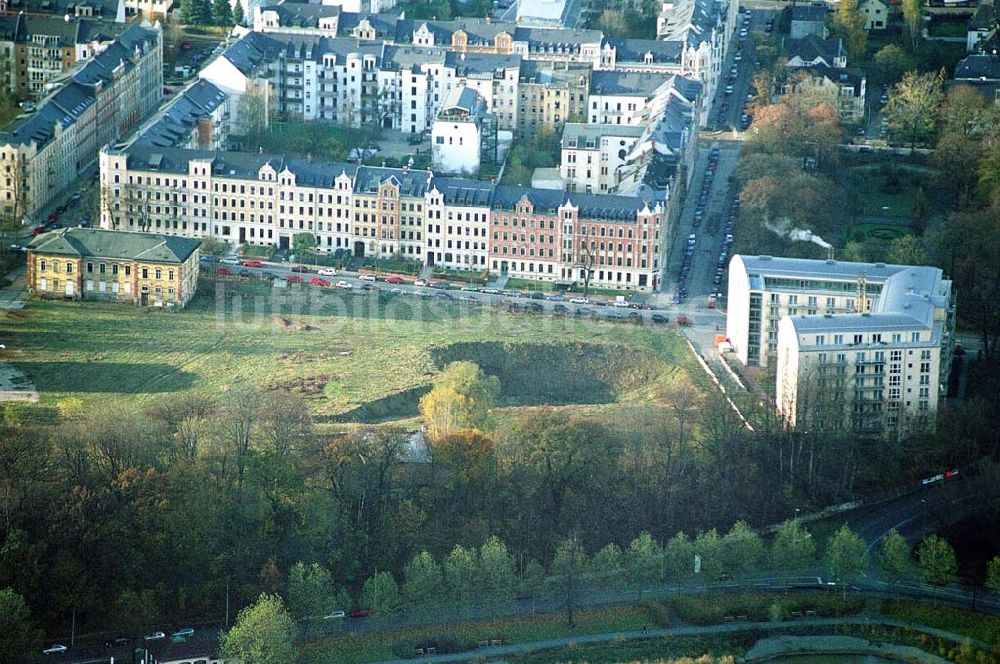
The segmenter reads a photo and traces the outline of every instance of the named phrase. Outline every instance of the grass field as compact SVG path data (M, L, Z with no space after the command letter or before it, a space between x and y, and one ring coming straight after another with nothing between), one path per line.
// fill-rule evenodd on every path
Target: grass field
M87 403L105 401L108 397L147 400L184 391L216 396L237 383L301 394L316 415L337 416L374 403L384 406L363 421L390 420L414 416L417 397L444 363L461 358L476 361L501 378L504 406L519 406L546 403L608 408L645 399L655 390L702 378L675 330L614 323L505 314L488 308L464 307L456 303L388 295L356 295L292 286L287 293L273 297L269 285L221 283L218 295L212 279L204 280L198 296L182 311L146 310L127 305L33 300L21 311L3 313L1 332L11 362L30 377L41 394L41 408L71 397Z

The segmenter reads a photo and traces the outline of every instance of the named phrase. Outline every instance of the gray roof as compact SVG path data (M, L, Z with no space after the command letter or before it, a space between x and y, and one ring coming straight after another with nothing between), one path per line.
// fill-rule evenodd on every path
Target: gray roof
M463 178L441 177L434 176L431 182L431 188L436 189L442 194L446 203L450 205L477 207L489 207L494 186L488 182Z
M710 40L712 31L723 24L722 15L724 4L715 0L677 0L661 17L663 24L660 36L664 41L682 43L692 47L697 47L700 43Z
M123 8L123 0L86 0L82 2L78 0L8 0L8 11L13 12L24 11L29 14L42 15L51 15L57 17L61 20L66 14L75 15L77 7L86 5L91 7L93 16L110 20L116 20L119 10Z
M261 7L259 11L274 11L278 16L280 26L307 28L313 28L318 27L319 19L337 17L341 14L340 6L287 1L276 5Z
M683 50L681 42L675 41L636 39L605 39L605 45L615 48L615 58L617 63L645 63L647 54L651 56L653 64L674 64L679 62Z
M436 47L404 45L393 45L385 44L382 54L382 69L408 69L419 70L421 66L430 63L445 63L448 50L444 47Z
M497 71L519 67L522 61L520 55L510 55L486 53L459 53L447 49L445 56L445 65L454 68L459 76L466 76L478 74L491 75Z
M441 114L448 114L457 111L468 116L473 117L477 116L485 112L485 103L481 96L473 89L465 86L450 89L442 103L440 111Z
M859 97L862 91L862 85L865 79L864 72L858 69L846 68L837 68L820 64L801 68L795 71L803 71L808 72L813 76L820 76L841 85L851 85L854 89L854 96Z
M629 138L639 138L647 131L647 127L635 125L566 123L563 129L561 144L563 148L580 149L586 148L589 142L596 148L600 146L601 139L605 137L614 138L622 137Z
M143 261L171 263L183 263L202 245L200 240L189 238L143 233L84 228L64 228L38 235L28 245L28 249L38 254L115 259L131 259Z
M959 62L955 71L954 78L958 80L989 81L1000 80L1000 56L989 54L975 54L968 56Z
M997 15L994 0L980 0L976 9L969 22L968 29L974 31L989 30L997 26Z
M207 117L227 100L227 95L213 84L205 79L198 79L161 109L155 118L137 133L136 142L148 144L152 147L163 147L179 145L189 138L199 119Z
M571 204L579 208L581 219L609 219L619 221L634 221L637 213L647 205L647 201L638 197L580 193L557 190L532 188L519 186L497 185L494 190L491 206L496 209L513 209L522 197L527 197L535 207L548 212L553 212L564 204Z
M784 48L789 60L796 56L807 62L820 58L829 66L833 65L835 59L845 55L842 40L837 38L822 39L813 32L800 39L789 38L784 41Z
M669 82L675 77L671 74L667 74L609 71L594 71L591 77L590 88L591 94L604 95L641 95L647 97L655 93L660 87Z
M823 4L812 4L810 5L796 5L791 8L791 21L796 22L825 22L827 16L830 10Z

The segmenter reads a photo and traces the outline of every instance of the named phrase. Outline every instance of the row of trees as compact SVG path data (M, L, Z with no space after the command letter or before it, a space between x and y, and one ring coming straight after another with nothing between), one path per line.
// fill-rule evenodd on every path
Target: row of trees
M245 17L243 7L240 1L232 5L229 0L181 0L180 7L180 19L182 23L189 25L212 25L226 27L243 24Z

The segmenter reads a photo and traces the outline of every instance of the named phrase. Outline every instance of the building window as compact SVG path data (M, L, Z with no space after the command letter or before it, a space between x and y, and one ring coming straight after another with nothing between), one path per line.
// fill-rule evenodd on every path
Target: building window
M148 277L148 268L142 268L142 270L141 275L143 279L147 279Z

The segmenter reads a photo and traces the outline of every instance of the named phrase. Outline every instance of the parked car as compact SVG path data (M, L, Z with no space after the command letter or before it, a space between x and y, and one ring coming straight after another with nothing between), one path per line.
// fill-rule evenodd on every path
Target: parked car
M143 639L148 641L151 640L157 640L166 638L165 632L160 631L156 631L151 633L144 636Z
M566 301L566 296L559 294L555 294L547 297L548 301L558 302L562 302Z
M561 304L557 304L553 306L552 311L554 315L565 315L568 311L566 306Z
M346 612L342 610L333 611L323 617L324 620L341 619L346 618Z
M339 280L335 283L338 288L347 289L351 289L352 285L348 282L344 280Z
M707 304L708 309L715 309L717 305L717 302L715 297L713 296L709 296Z
M617 300L611 304L613 305L611 306L618 308L627 308L629 307L629 303L623 300Z
M485 294L493 295L497 295L500 294L500 290L495 288L484 288L481 292Z
M243 267L252 268L258 268L263 267L263 262L259 260L254 259L252 260L245 260L241 263Z
M435 293L435 297L442 299L451 300L454 296L447 292L442 292Z
M185 638L194 636L195 630L189 627L185 627L177 630L171 634L171 638Z
M363 281L373 282L377 281L377 276L374 274L363 274L358 278Z
M324 268L317 271L320 276L325 276L336 277L337 273L335 269L331 268Z
M306 273L310 271L306 266L296 265L290 268L291 271L297 273Z
M371 608L360 608L350 611L348 614L349 617L354 618L361 618L368 617L371 613Z
M414 281L414 286L420 287L424 287L427 286L427 281L423 279L418 279Z
M676 317L675 321L677 325L682 326L690 326L694 322L690 318L686 316L681 315Z
M402 284L404 283L403 279L397 276L390 276L385 279L385 282L391 284Z
M296 275L290 275L285 278L287 283L303 283L304 281L303 277Z
M231 265L235 266L240 265L240 261L236 259L228 258L223 258L218 262L225 265Z
M216 269L216 274L220 276L235 276L235 273L231 270L225 267L220 267Z
M325 279L323 279L317 276L318 277L313 277L309 280L309 284L313 286L325 287L329 287L331 284L331 282Z
M571 304L589 304L590 302L588 298L584 297L575 297L570 299Z
M430 287L441 290L447 290L451 285L447 282L443 282L439 281L440 282L431 282L429 285Z
M422 142L423 138L421 134L417 133L410 133L407 138L408 145L418 145Z
M49 215L48 216L46 221L49 223L52 223L58 220L58 212L54 212Z
M68 647L62 644L56 644L42 651L42 654L46 655L51 654L65 653L68 649Z
M651 315L651 322L659 324L664 324L668 322L668 317L662 314L656 313Z

